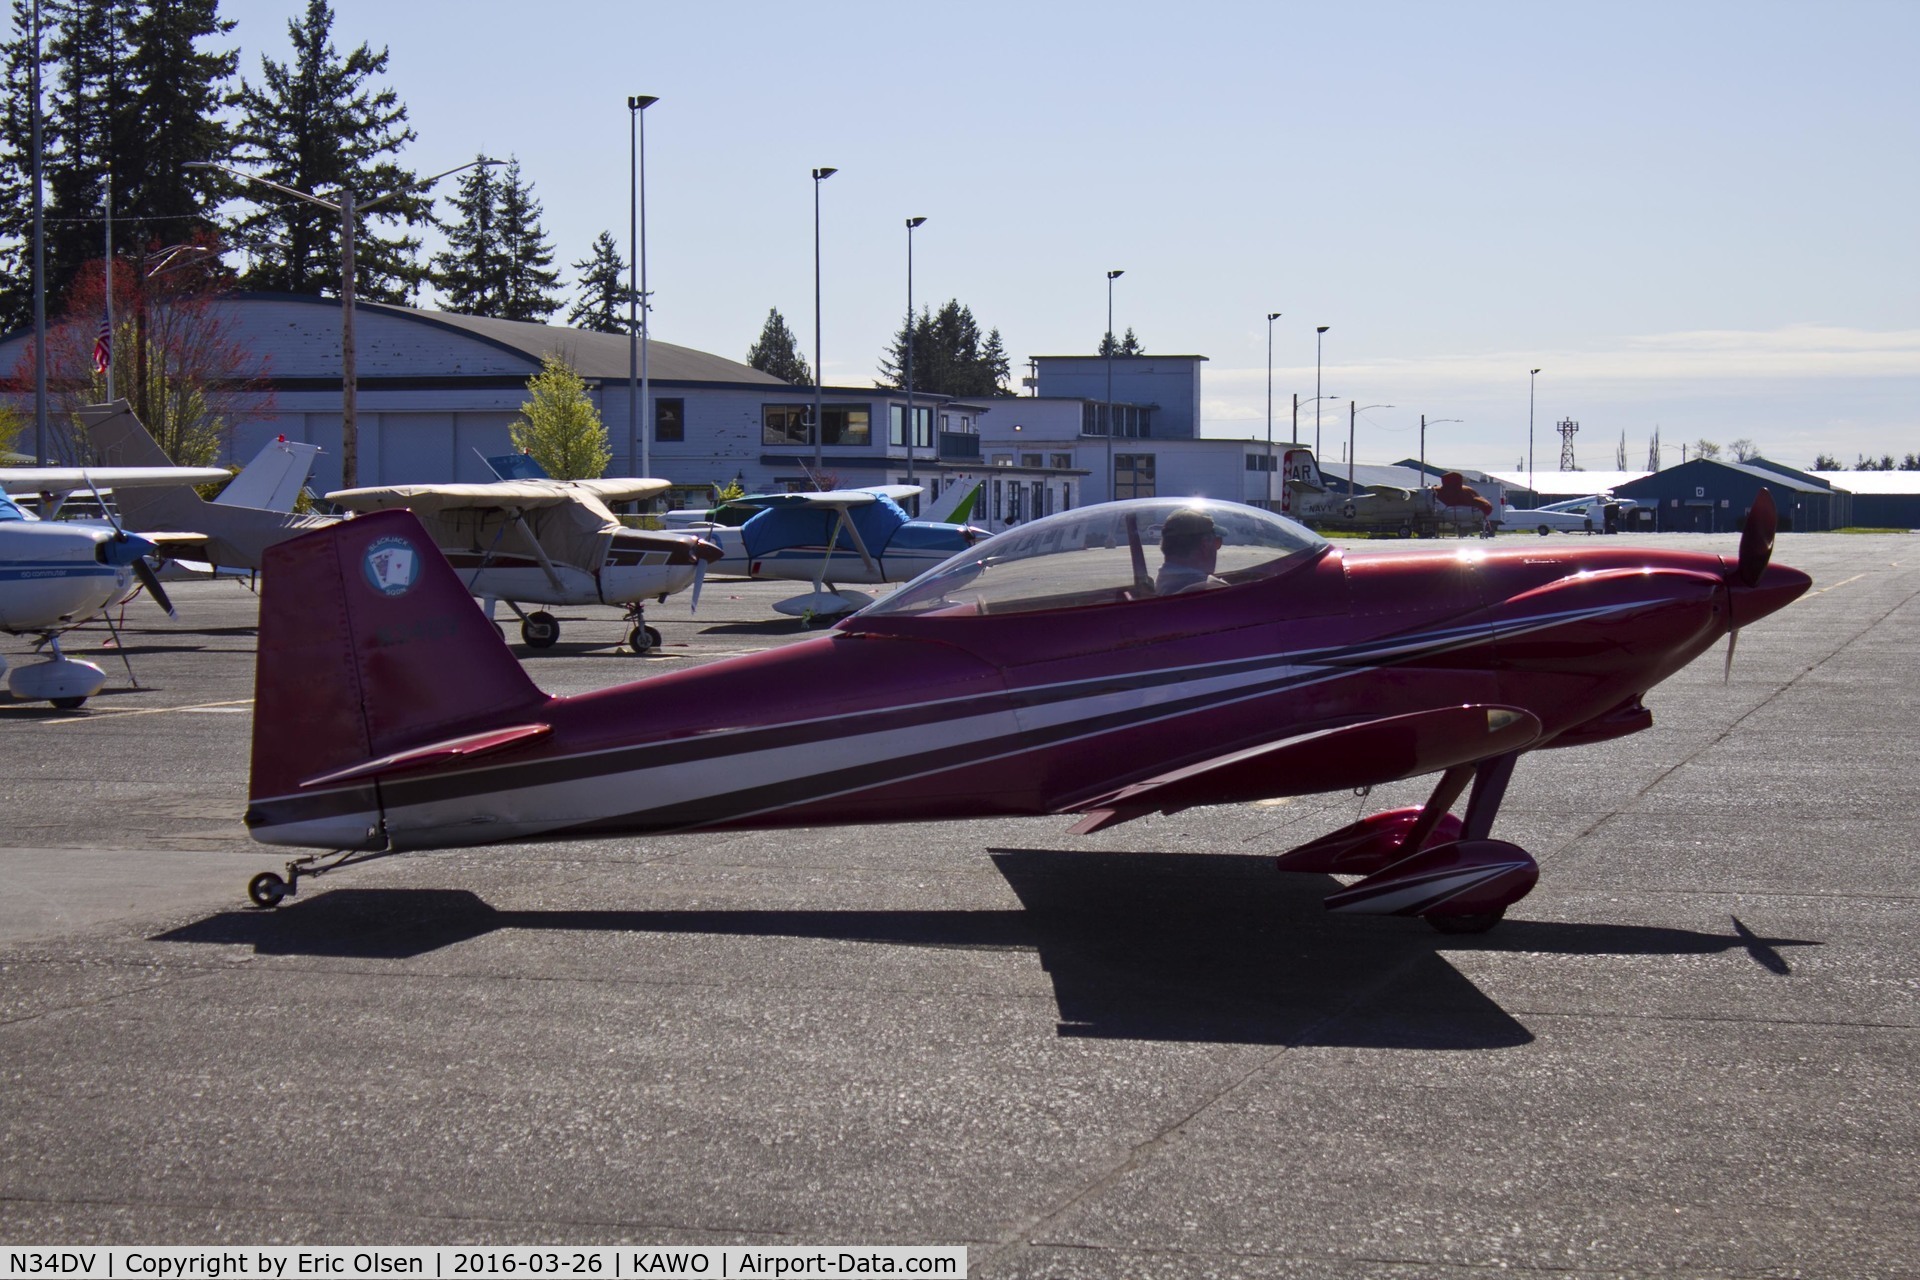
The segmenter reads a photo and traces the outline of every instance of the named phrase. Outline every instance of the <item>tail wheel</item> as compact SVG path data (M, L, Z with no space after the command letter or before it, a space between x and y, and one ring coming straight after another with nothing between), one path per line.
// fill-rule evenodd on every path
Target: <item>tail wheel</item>
M288 884L279 874L270 871L260 873L250 879L247 886L247 896L257 907L272 909L290 892Z
M536 611L527 615L522 623L521 630L522 639L529 647L540 649L549 648L557 642L559 631L558 621L551 614L544 611Z
M1549 536L1550 531L1550 526L1541 523L1537 530L1538 534L1543 537Z

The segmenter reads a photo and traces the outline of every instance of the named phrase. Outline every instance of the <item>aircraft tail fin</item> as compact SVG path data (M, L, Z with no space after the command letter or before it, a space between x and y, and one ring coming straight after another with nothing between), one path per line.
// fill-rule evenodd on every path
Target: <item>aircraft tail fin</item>
M269 442L225 487L214 500L214 505L248 508L284 513L292 511L312 469L320 446L279 438Z
M344 521L266 550L258 638L250 795L254 800L297 795L306 784L439 739L515 722L548 700L526 674L411 511L393 510Z
M103 404L84 406L77 410L98 462L107 466L169 466L173 463L124 398ZM195 518L206 504L189 485L120 489L115 494L116 508L124 521L137 529L193 528Z
M960 480L949 483L936 499L924 504L918 517L921 521L961 525L967 525L972 518L982 487L982 482L975 480Z

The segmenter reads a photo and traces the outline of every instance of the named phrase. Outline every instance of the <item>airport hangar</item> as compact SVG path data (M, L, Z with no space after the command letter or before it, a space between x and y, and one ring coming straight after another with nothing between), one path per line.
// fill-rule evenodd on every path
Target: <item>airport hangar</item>
M971 520L991 530L1107 498L1110 455L1115 496L1195 495L1267 505L1279 499L1276 459L1285 440L1200 438L1201 355L1140 355L1113 358L1111 408L1107 396L1108 359L1097 356L1035 356L1024 396L969 400L918 392L913 406L918 429L911 463L904 437L906 393L883 387L822 387L822 470L838 486L917 481L935 495L949 483L985 482ZM508 431L546 354L560 352L584 380L607 428L614 455L608 474L636 474L642 467L629 443L630 347L628 336L361 301L355 307L359 485L489 480L483 457L511 450ZM738 361L650 338L647 394L654 408L651 471L675 483L670 505L704 505L713 487L737 481L748 492L810 487L812 389L788 384ZM243 462L277 434L322 445L312 484L321 492L340 485L341 398L339 301L318 296L239 292L217 302L233 338L262 362L260 411L233 424L227 460ZM20 332L0 341L0 367L14 368L31 335Z

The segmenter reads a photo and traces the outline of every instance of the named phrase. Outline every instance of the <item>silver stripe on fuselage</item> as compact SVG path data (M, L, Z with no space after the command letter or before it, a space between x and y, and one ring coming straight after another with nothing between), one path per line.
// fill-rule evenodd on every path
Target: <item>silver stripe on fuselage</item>
M1246 657L1197 664L1178 677L1138 689L1115 689L1113 677L1086 677L1015 692L1020 702L980 714L941 718L945 708L1005 698L1004 692L937 699L898 710L923 710L938 724L938 741L930 747L928 726L921 724L835 736L830 732L773 748L753 748L750 742L767 733L819 728L870 717L871 709L726 731L706 741L740 738L747 749L694 760L680 759L518 787L507 785L516 768L506 764L472 771L499 777L485 793L409 803L390 799L385 822L397 845L424 847L414 837L432 831L434 844L461 844L460 828L490 840L523 838L623 817L644 826L645 815L720 797L818 780L805 803L815 803L1098 737L1112 730L1105 725L1079 733L1059 731L1124 715L1130 730L1354 675L1373 668L1641 607L1634 603L1582 607L1503 626L1482 622L1297 654L1250 665ZM833 777L884 760L906 761L939 754L940 762L834 786ZM794 806L783 799L762 806L731 809L728 821L748 819ZM1007 747L951 758L955 749L1004 742ZM582 753L569 760L636 751L623 746ZM1045 733L1042 745L1026 740Z

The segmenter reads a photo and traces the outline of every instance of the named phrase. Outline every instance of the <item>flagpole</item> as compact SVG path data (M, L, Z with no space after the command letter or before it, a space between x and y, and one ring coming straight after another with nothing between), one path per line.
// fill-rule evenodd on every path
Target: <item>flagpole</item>
M105 295L103 331L96 346L98 352L101 341L105 343L105 364L103 371L105 378L105 398L109 403L115 399L115 383L111 349L114 316L113 309L112 174L110 164L105 172Z

